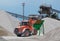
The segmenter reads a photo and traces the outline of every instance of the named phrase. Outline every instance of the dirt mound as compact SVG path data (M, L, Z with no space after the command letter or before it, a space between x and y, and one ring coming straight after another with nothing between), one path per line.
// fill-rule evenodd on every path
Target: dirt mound
M14 28L16 28L18 26L19 22L20 21L16 18L12 16L8 13L2 10L0 10L0 26L1 26L13 35L15 35L14 32ZM0 32L1 32L1 31L0 30ZM4 31L3 30L3 32L4 32Z
M56 20L57 19L47 18L42 19L44 20L44 32L47 33L52 30L58 27L60 27L60 21Z
M4 28L0 26L0 37L3 36L11 36L12 35L13 36L11 33Z
M53 29L55 30L50 31L45 35L44 35L42 39L39 40L42 41L60 41L60 27L58 28Z

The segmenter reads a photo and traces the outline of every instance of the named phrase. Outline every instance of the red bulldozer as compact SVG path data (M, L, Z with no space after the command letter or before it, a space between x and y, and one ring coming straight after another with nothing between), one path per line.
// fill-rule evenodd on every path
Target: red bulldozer
M35 23L37 19L34 17L30 18L28 19L30 20L25 20L21 22L20 23L18 27L16 28L15 28L14 32L17 36L26 37L32 35L36 35L37 34L37 30L33 28L33 24Z

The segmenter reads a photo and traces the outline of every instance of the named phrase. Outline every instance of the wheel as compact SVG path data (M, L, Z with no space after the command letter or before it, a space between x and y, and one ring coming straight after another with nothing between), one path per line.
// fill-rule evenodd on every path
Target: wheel
M23 37L27 37L30 36L30 31L29 30L25 30L22 34L21 36Z
M33 35L37 35L37 30L34 29Z
M17 34L18 32L18 28L15 28L14 33Z
M21 35L20 33L19 35L18 28L15 28L14 32L19 38Z

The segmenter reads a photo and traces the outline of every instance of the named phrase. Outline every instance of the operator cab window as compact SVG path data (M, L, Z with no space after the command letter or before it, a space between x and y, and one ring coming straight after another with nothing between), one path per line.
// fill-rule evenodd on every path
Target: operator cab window
M21 22L20 26L21 24L21 26L24 25L28 25L28 22Z
M36 20L38 19L34 17L30 19Z

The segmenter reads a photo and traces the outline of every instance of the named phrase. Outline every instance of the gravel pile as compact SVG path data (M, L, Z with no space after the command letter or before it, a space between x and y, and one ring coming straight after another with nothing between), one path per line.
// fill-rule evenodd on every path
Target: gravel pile
M47 18L42 19L45 20L44 25L44 30L45 34L54 29L58 27L60 27L60 21L56 20L57 19Z
M15 35L13 31L14 31L14 27L15 28L18 26L19 22L20 21L6 12L2 10L0 10L0 26L1 26L13 35Z

